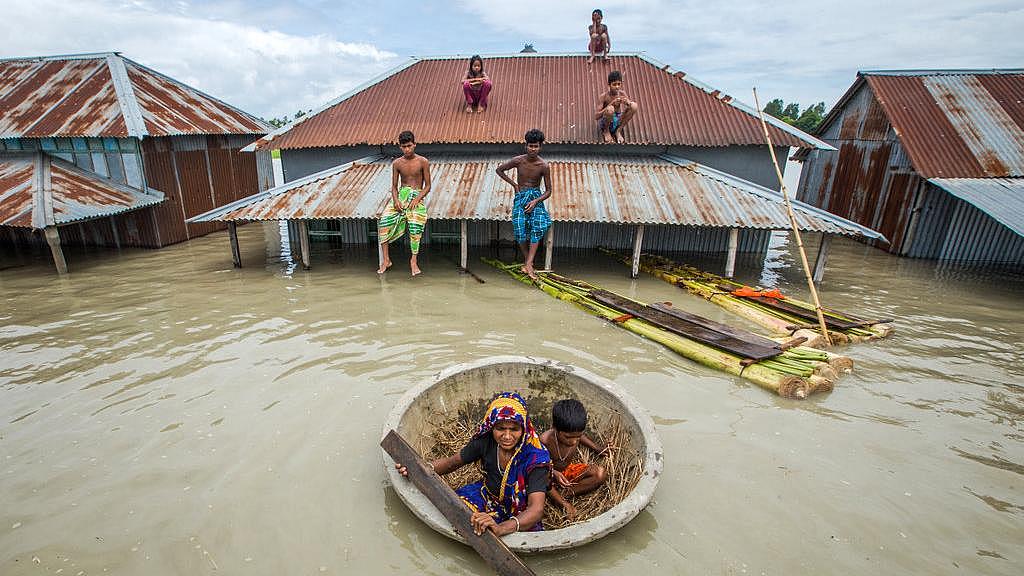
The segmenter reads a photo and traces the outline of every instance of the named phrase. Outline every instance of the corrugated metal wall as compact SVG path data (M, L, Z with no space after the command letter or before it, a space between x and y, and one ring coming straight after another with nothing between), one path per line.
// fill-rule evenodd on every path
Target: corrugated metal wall
M243 153L239 150L252 141L252 137L243 135L150 137L142 141L141 154L126 149L100 154L81 154L59 150L56 154L95 172L98 166L105 166L111 178L134 185L144 184L165 194L165 201L159 205L114 217L115 231L109 218L64 227L60 229L62 243L70 245L114 245L158 248L225 228L223 223L184 224L184 219L271 187L273 179L269 153ZM264 156L262 174L257 161L259 155ZM97 162L97 155L106 160L101 164Z
M879 231L891 241L890 245L876 244L894 253L905 252L905 234L910 221L916 195L923 181L913 170L909 159L886 118L885 113L867 86L863 85L846 103L841 114L827 128L822 137L837 147L838 151L813 150L808 155L803 167L797 193L797 199L822 208L843 217Z
M913 228L911 243L907 256L955 262L994 263L1024 265L1024 239L980 210L931 184L925 184L916 223Z

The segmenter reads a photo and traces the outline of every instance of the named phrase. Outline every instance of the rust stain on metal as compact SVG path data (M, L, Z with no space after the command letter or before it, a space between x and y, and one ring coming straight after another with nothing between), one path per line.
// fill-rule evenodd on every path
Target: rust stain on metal
M19 227L31 227L32 220L34 169L30 156L7 157L0 157L0 203L0 225Z
M518 143L529 128L538 127L545 131L547 143L599 144L603 140L594 118L599 95L607 89L607 66L587 67L584 56L548 56L542 57L498 57L485 60L485 67L495 86L487 112L483 114L463 114L464 100L458 81L465 74L465 59L424 59L332 106L260 146L278 148L302 148L394 143L400 130L413 130L419 143ZM671 74L636 56L616 57L615 67L624 73L625 91L640 104L640 112L626 130L628 144L645 144L714 146L729 145L762 145L763 137L758 118L684 80L681 73ZM778 145L802 147L813 145L790 133L770 125L771 138Z
M869 74L865 76L912 161L914 168L924 177L985 177L1024 176L1024 98L1024 73L944 73L940 71L933 74L922 73L901 75Z
M30 58L0 61L0 137L127 137L128 133L125 117L132 110L124 110L118 98L106 53L81 57ZM192 134L264 134L270 129L257 119L211 97L122 57L132 85L138 107L141 111L149 136Z
M781 229L788 228L788 217L780 196L774 200L763 197L767 190L718 173L707 173L695 164L680 166L665 159L555 155L549 157L553 193L546 206L555 221L636 224L654 224ZM353 165L348 171L329 173L321 178L269 196L215 218L222 221L309 218L376 218L390 199L391 170L389 161ZM432 158L433 188L427 202L429 218L509 221L513 190L493 173L500 160L490 157L445 156ZM797 219L804 230L857 236L861 233L798 208Z

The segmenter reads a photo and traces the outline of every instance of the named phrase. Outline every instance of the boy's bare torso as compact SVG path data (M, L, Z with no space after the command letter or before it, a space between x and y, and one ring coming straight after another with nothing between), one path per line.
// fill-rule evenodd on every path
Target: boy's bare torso
M414 155L412 159L408 159L404 156L398 158L393 161L393 167L399 173L401 186L404 187L409 187L416 190L422 190L425 178L425 168L428 164L427 159L419 155Z
M624 105L630 101L627 95L624 91L620 90L614 92L610 90L601 95L600 98L599 110L603 109L609 105L613 105L616 113L621 113L623 105Z
M516 180L519 189L539 188L543 178L548 172L548 165L543 159L538 156L535 160L531 161L528 155L524 154L511 159L508 164L508 168L516 168L517 174Z
M567 466L574 461L578 451L578 446L568 448L557 445L557 439L555 429L549 429L541 434L540 439L542 443L546 446L550 454L551 460L554 470L561 472L564 471Z

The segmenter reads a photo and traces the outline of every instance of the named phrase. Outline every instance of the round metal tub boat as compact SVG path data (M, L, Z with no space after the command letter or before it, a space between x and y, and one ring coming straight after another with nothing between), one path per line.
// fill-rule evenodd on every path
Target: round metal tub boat
M542 552L575 547L599 539L628 523L651 501L663 467L663 452L652 419L643 407L621 388L610 381L578 367L554 361L520 356L502 356L483 359L450 367L429 380L408 390L395 405L384 425L384 435L393 428L423 455L427 453L432 415L448 413L471 401L480 416L494 394L504 391L518 391L526 398L531 417L550 414L551 405L557 400L570 397L578 399L586 406L591 423L614 417L628 433L630 445L619 448L638 455L642 462L642 474L634 487L625 498L600 515L564 528L534 532L519 532L505 536L503 540L509 548L522 553ZM434 530L455 540L464 541L440 512L409 480L398 475L390 456L382 451L385 470L397 494L413 513Z

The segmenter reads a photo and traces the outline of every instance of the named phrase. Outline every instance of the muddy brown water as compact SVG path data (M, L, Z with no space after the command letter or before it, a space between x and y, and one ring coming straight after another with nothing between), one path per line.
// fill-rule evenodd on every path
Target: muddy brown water
M422 277L411 279L399 249L394 272L378 279L373 248L314 245L313 269L306 272L284 257L275 226L252 224L240 229L244 269L233 270L225 232L157 251L69 250L70 277L58 278L43 255L3 254L0 270L0 574L489 574L472 550L430 531L405 508L385 482L378 443L384 418L402 391L451 364L498 354L537 355L579 365L619 383L652 413L666 449L665 471L652 504L625 528L589 546L525 559L540 574L1024 574L1024 401L1022 339L1024 283L1020 274L898 259L850 241L835 241L821 295L825 305L869 316L896 317L896 335L887 340L844 348L857 365L830 394L803 401L783 400L738 378L708 369L475 263L485 285L456 272L448 252L425 251ZM593 253L555 253L556 269L646 301L669 300L688 310L742 327L742 321L661 281L646 276L630 281L625 268ZM791 246L783 244L764 261L740 258L739 279L807 297ZM720 272L722 257L697 262Z

